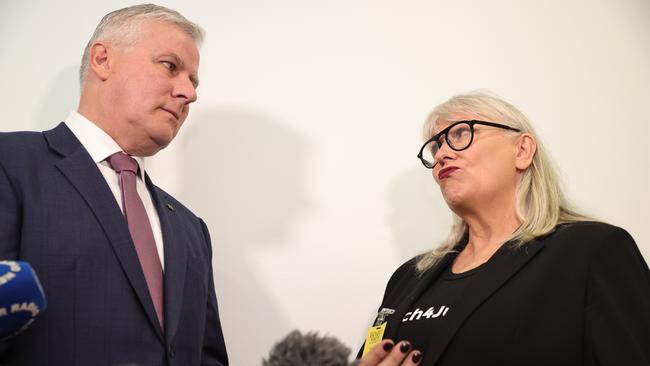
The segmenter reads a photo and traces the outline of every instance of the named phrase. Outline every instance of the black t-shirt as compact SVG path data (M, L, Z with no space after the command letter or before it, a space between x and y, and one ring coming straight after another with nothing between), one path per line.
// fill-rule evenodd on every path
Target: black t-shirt
M395 340L409 340L414 348L422 350L438 337L442 325L453 311L456 304L461 301L463 292L475 276L479 275L486 264L485 263L473 269L459 274L452 273L450 264L405 314L398 315L389 320L401 322Z

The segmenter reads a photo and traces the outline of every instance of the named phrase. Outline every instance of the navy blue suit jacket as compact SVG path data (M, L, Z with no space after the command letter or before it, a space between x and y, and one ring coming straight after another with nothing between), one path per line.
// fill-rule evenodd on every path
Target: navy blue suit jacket
M165 272L164 276L165 330L160 327L125 219L103 176L88 153L65 124L61 123L54 129L43 132L16 132L0 134L0 259L20 259L30 263L40 278L49 306L27 330L4 344L0 359L1 365L157 365L228 365L227 356L220 324L213 281L210 238L206 225L185 207L146 178L146 182L159 215L163 235Z

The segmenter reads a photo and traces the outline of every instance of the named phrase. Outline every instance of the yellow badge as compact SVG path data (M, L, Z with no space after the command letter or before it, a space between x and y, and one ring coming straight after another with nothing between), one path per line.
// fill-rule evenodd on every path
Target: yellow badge
M368 329L368 333L366 338L364 347L362 357L366 355L374 346L382 341L384 333L386 328L387 322L384 322L380 325L371 327Z

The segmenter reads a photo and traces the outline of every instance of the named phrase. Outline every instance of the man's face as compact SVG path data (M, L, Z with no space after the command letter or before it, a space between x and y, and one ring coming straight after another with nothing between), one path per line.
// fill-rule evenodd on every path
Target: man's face
M198 79L199 54L195 41L187 34L174 24L160 21L146 21L141 24L139 38L133 45L114 49L110 75L107 80L109 89L110 109L113 137L128 154L142 156L150 156L168 145L175 136L189 113L189 105L197 99L196 90Z

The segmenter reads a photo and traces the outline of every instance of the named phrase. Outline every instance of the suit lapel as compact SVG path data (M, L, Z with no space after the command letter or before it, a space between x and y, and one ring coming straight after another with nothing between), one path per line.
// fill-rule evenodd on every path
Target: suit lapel
M486 268L479 275L474 278L463 293L462 298L448 315L448 319L441 327L439 333L444 336L436 339L430 343L428 348L424 351L433 366L438 360L451 340L467 318L485 301L531 260L544 246L540 241L532 241L521 248L513 248L506 244L495 253L488 263Z
M178 220L176 209L166 194L155 187L147 175L146 180L147 186L152 196L160 221L164 245L165 268L164 279L165 334L168 339L172 339L178 326L182 303L187 263L187 254L180 234L181 226Z
M54 129L43 133L51 148L64 157L55 165L81 195L94 214L109 240L121 266L145 310L146 314L162 340L163 338L161 330L136 251L123 215L103 176L86 150L67 127L62 122Z

